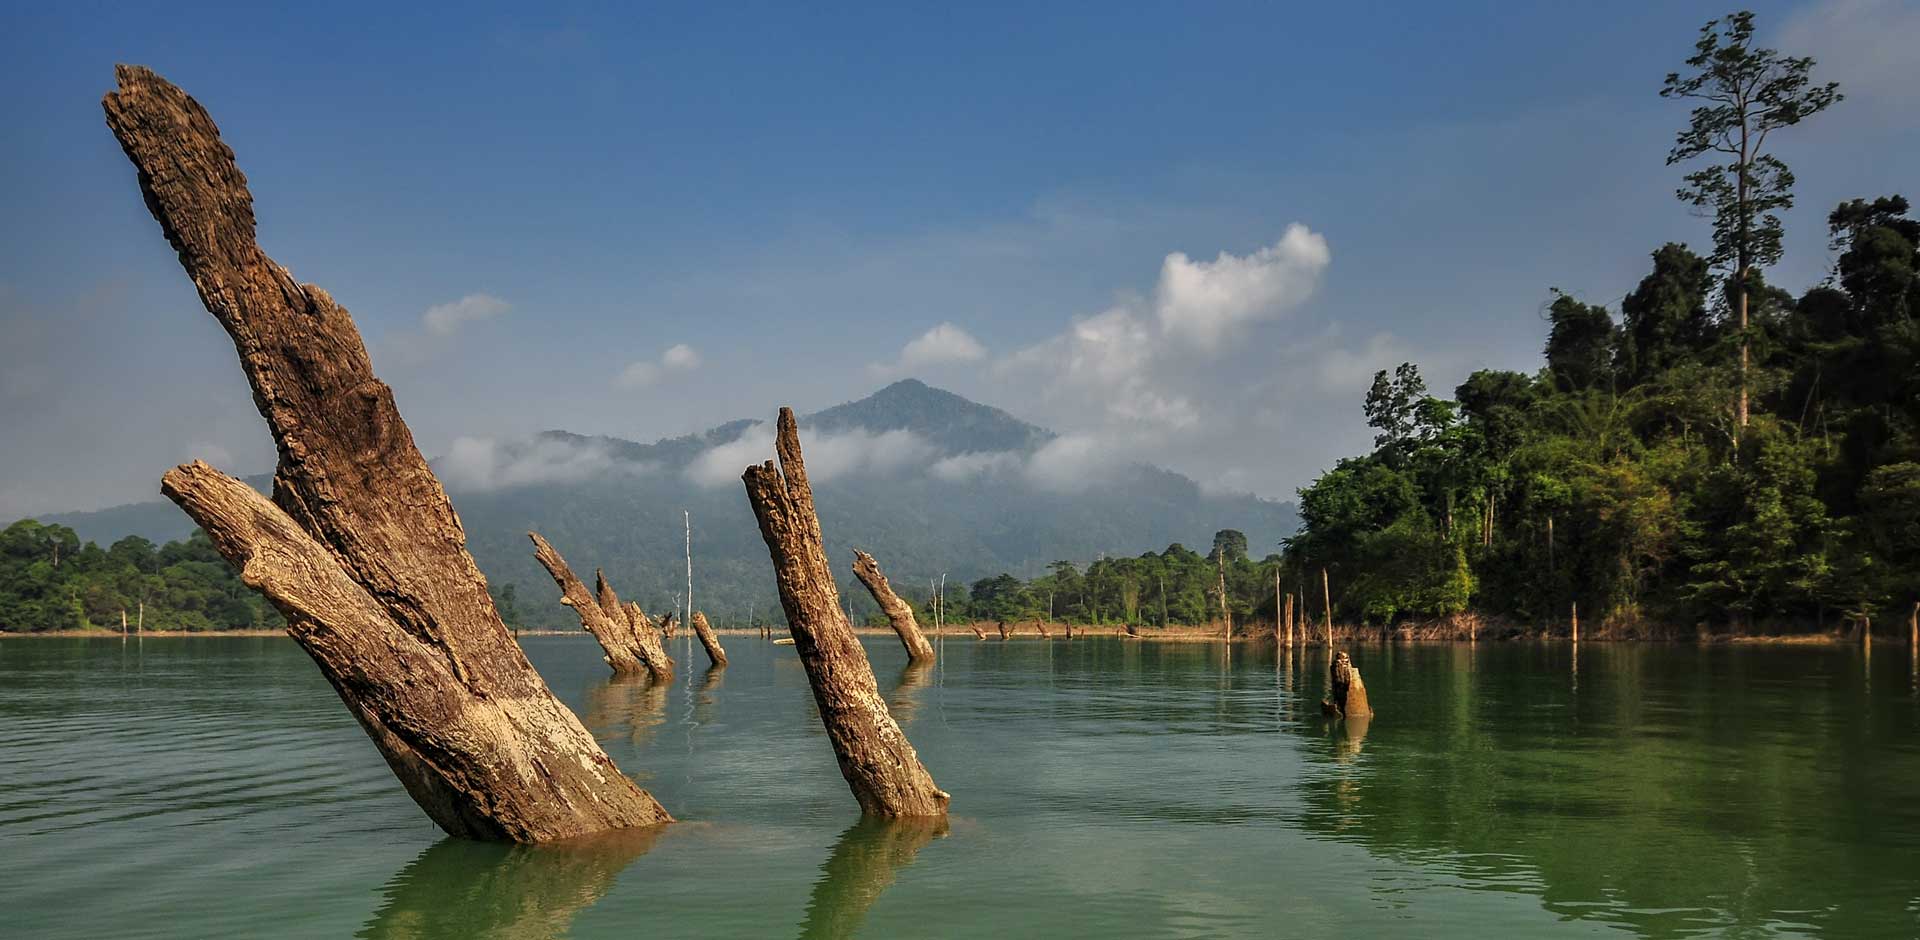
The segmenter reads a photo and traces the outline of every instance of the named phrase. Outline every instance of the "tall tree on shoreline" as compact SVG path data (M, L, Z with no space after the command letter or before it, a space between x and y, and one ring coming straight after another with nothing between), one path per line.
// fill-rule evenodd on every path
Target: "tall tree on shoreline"
M1772 131L1797 124L1842 99L1836 83L1812 84L1812 58L1783 56L1774 49L1754 48L1753 13L1741 11L1703 25L1692 56L1685 61L1693 74L1668 73L1660 96L1697 101L1688 126L1678 133L1666 164L1673 165L1711 153L1726 158L1688 174L1677 198L1714 217L1714 264L1728 271L1740 340L1740 380L1734 425L1743 431L1748 423L1751 338L1748 332L1750 280L1757 270L1777 262L1781 256L1783 227L1777 213L1792 206L1793 175L1784 163L1763 149Z

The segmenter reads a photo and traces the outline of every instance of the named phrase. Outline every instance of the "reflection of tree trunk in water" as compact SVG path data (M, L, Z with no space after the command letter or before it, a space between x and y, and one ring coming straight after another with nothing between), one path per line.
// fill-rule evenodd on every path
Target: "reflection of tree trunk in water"
M1343 762L1351 760L1361 752L1364 740L1370 725L1370 717L1363 716L1350 718L1340 723L1332 730L1335 746L1335 758Z
M704 726L712 723L711 718L712 707L716 700L715 694L722 686L726 671L725 665L715 665L706 670L693 701L692 719L695 724Z
M934 664L930 662L917 662L909 661L903 668L889 701L889 706L898 721L903 725L913 721L919 706L919 692L930 683Z
M198 462L169 471L161 489L206 531L214 548L286 617L288 632L309 654L420 808L445 831L457 836L535 842L672 821L656 801L621 774L574 714L555 698L511 637L466 546L465 531L372 363L351 315L318 286L301 284L258 246L253 198L231 150L201 105L147 68L118 66L117 88L102 101L108 124L136 171L140 192L204 304L232 339L256 406L274 438L278 457L271 501L244 483Z
M504 846L450 839L435 843L394 876L382 891L385 901L356 936L368 940L409 940L446 937L507 939L566 936L577 913L599 901L612 888L621 872L649 850L661 827L623 830L541 846Z
M586 721L604 739L611 736L624 726L633 744L648 744L665 720L669 683L652 680L644 676L613 676L606 683L588 690L586 701Z
M943 816L890 819L864 818L843 833L822 868L822 874L813 889L801 931L802 938L841 938L856 935L874 903L930 841L947 833L947 819Z
M825 552L822 533L791 408L780 409L775 443L780 464L771 461L747 468L742 479L775 570L776 581L796 651L806 671L817 706L844 778L866 815L887 817L945 815L950 795L938 788L879 694L872 667L846 615Z

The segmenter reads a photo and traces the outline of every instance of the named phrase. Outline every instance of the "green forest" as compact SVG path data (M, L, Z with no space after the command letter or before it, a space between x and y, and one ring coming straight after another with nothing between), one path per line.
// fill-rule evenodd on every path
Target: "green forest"
M284 621L265 599L244 584L203 533L196 530L191 538L159 546L140 536L123 537L104 550L92 541L82 544L72 529L25 519L0 530L0 628L12 633L102 629L189 631L278 628Z

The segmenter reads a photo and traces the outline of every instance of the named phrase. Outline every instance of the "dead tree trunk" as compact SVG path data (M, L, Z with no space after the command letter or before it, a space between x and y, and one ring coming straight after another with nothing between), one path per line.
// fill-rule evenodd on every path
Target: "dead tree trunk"
M1011 629L1006 621L1002 620L997 622L997 629L999 637L1003 641L1010 640L1012 633Z
M704 648L712 667L725 667L728 663L727 656L703 612L696 611L691 617L692 627Z
M1358 669L1353 666L1349 655L1344 650L1335 654L1330 669L1329 697L1323 703L1323 712L1331 716L1350 718L1366 718L1372 715L1365 688Z
M987 635L982 628L976 625L969 627L978 640L983 640L987 639Z
M868 590L889 620L904 646L911 662L929 662L934 660L936 652L920 630L912 608L892 590L888 581L871 555L856 549L853 569L856 576Z
M641 647L639 635L633 628L602 572L596 570L596 592L592 595L555 549L537 533L528 532L534 545L536 558L548 572L562 593L561 603L574 611L584 629L594 637L604 651L603 659L617 675L635 675L655 671Z
M837 587L829 567L792 410L780 409L776 442L779 465L771 461L747 468L742 479L774 566L778 589L797 653L807 672L822 719L845 779L866 814L883 817L939 816L946 813L950 795L938 788L886 707L863 649L840 605Z
M144 67L120 66L117 87L103 102L108 123L136 169L142 194L208 309L231 335L260 410L274 436L279 456L272 499L198 461L167 473L161 490L206 530L214 546L285 615L289 632L313 658L418 804L442 829L456 836L534 842L671 821L659 803L621 774L574 715L552 696L506 629L465 546L463 529L371 363L350 315L317 286L301 285L256 246L251 194L213 122L197 102Z

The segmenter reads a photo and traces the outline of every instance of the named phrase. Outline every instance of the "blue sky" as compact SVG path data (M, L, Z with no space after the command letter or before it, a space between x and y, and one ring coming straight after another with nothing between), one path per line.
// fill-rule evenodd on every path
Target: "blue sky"
M1662 163L1685 109L1655 94L1719 4L1386 4L874 7L549 5L395 10L389 5L8 5L0 14L0 119L10 131L0 154L0 517L149 498L167 466L197 456L244 474L270 468L272 452L223 335L201 308L143 205L97 105L117 60L151 65L208 107L251 180L266 250L351 309L427 452L554 427L650 440L793 404L804 411L855 398L909 373L1069 434L1064 467L1148 458L1218 487L1282 497L1367 439L1358 399L1371 372L1412 358L1442 390L1476 367L1536 368L1549 286L1612 305L1645 270L1647 254L1666 240L1702 242L1707 228L1671 196L1681 172ZM1801 183L1777 284L1803 290L1831 263L1821 220L1837 200L1898 191L1917 197L1919 3L1912 0L1755 4L1767 42L1815 58L1850 100L1778 141Z

